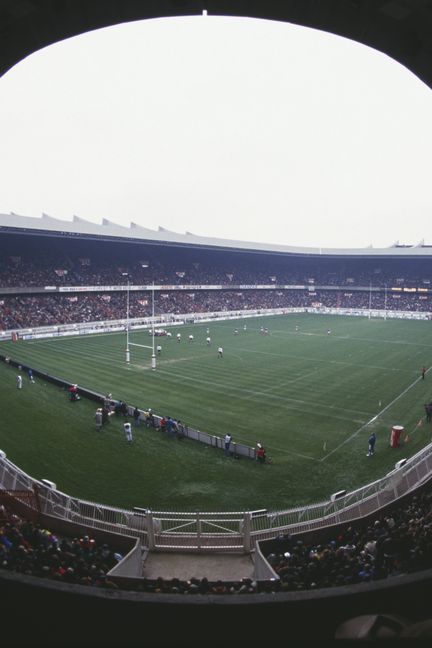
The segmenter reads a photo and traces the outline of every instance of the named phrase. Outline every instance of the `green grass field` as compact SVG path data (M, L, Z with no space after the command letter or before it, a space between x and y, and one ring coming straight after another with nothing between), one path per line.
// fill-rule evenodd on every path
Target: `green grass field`
M206 324L172 328L173 338L159 338L162 348L155 372L150 369L151 348L131 346L131 364L125 362L126 333L0 343L1 351L16 360L102 393L110 392L130 404L179 419L200 430L221 436L229 429L235 441L254 446L261 440L273 462L262 466L249 459L233 460L220 451L192 441L166 438L159 431L134 429L134 444L127 446L122 429L122 421L114 417L101 433L94 431L95 402L83 400L71 404L64 390L39 380L32 386L25 375L23 390L16 390L16 370L2 362L0 369L3 425L0 430L0 445L9 458L32 476L54 480L59 489L71 495L117 506L138 506L161 510L241 511L262 508L280 510L295 505L321 501L340 489L350 490L387 474L401 457L409 457L430 442L432 426L424 422L424 403L432 399L432 371L420 380L421 366L432 366L432 322L422 322L303 314L209 323L212 346L206 346ZM396 423L404 426L410 440L397 449L389 448L390 430ZM373 428L377 434L376 455L366 458L368 436ZM148 331L132 332L129 341L150 346ZM217 346L224 347L224 358L217 358ZM258 331L262 325L270 328L267 336ZM178 329L182 334L181 344L174 339ZM194 334L194 343L186 341L190 331Z

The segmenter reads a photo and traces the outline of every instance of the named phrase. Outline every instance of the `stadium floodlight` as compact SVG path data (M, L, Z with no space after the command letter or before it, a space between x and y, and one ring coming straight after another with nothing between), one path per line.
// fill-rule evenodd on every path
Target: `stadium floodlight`
M154 310L154 282L153 280L152 287L152 352L151 367L154 371L156 368L155 343L155 334L154 317L155 319Z

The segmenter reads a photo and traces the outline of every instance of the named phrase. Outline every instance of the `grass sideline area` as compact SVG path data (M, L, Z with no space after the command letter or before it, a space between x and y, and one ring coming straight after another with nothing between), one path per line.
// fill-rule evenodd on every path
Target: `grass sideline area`
M432 366L432 322L423 321L389 320L306 314L295 314L174 327L171 338L156 338L163 348L155 371L150 370L151 338L147 331L131 332L129 341L146 346L131 346L131 364L125 363L126 333L1 343L1 351L17 361L102 393L110 393L132 405L179 419L200 430L222 437L228 429L235 440L252 446L261 440L273 462L262 466L248 459L227 459L221 451L186 439L181 441L141 427L134 430L134 443L127 445L122 429L123 419L113 418L100 434L94 424L95 403L84 399L72 404L63 389L37 379L34 385L23 374L23 390L16 389L16 369L0 363L0 381L3 405L0 446L14 463L36 478L46 478L56 482L59 489L71 495L121 507L141 506L161 511L177 510L238 511L266 508L274 511L302 504L322 501L340 489L350 490L387 474L399 459L410 456L430 442L432 426L424 421L424 404L432 399L432 370L421 381L421 366ZM400 449L392 449L389 443L391 427L397 423L405 428ZM377 433L376 455L366 458L368 436L373 429ZM218 358L217 346L224 347L224 358ZM260 327L268 327L269 334L260 333ZM175 341L179 330L183 340ZM191 332L195 341L187 341Z

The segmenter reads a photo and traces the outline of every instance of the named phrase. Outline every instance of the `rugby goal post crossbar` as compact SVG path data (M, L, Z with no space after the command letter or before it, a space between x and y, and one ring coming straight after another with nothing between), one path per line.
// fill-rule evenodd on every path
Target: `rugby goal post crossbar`
M129 346L135 346L144 348L153 350L152 349L152 346L142 344L138 343L129 342Z

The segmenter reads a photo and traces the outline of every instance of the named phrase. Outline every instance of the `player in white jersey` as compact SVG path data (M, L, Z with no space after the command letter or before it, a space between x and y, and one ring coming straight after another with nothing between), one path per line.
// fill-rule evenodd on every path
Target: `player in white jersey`
M132 432L132 428L131 423L127 422L125 423L124 424L124 430L127 442L130 443L131 443L133 439Z

